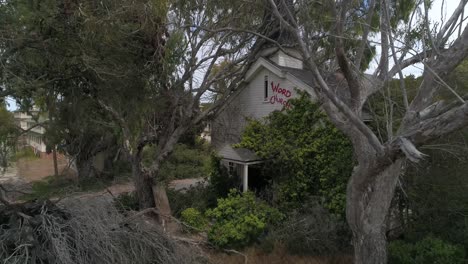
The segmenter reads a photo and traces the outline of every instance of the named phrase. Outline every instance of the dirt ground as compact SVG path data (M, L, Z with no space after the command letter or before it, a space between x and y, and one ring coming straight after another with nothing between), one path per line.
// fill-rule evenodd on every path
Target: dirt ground
M352 256L319 257L309 256L297 256L288 254L282 247L276 247L272 252L266 253L254 248L250 248L242 252L235 253L209 252L209 258L212 263L229 264L242 264L246 263L251 264L353 264Z
M18 176L26 182L31 182L40 180L46 177L54 174L54 170L52 154L44 155L38 158L30 159L32 158L22 158L17 161L17 170ZM59 174L64 175L72 175L73 173L69 166L68 161L64 155L58 155L57 158L58 164Z

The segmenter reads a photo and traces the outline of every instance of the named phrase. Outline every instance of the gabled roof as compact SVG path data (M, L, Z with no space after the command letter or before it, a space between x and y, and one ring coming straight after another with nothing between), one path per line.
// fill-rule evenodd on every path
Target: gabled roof
M264 68L272 72L281 78L287 79L297 86L297 87L305 90L314 98L316 97L313 88L314 82L313 77L310 71L301 69L286 67L278 65L270 60L262 57L255 62L247 72L244 79L246 82L250 82L255 77L258 72Z
M263 160L257 156L254 152L248 149L242 148L234 148L229 144L225 144L219 149L218 154L224 158L226 160L234 162L243 163L253 163Z
M293 68L276 65L275 63L270 61L270 63L274 64L277 68L278 67L282 70L291 74L295 77L303 82L312 88L314 85L315 84L312 73L310 71L302 69Z

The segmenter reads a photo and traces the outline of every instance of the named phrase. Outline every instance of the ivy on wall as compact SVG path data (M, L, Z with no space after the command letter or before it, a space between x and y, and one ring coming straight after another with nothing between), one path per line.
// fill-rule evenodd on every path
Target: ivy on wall
M344 215L346 184L353 168L352 146L348 139L328 121L324 113L320 110L320 106L312 102L306 92L300 92L299 98L289 100L291 108L273 112L263 120L251 120L243 134L241 142L235 146L253 150L260 157L266 160L263 169L264 176L271 178L273 183L275 200L284 208L297 208L308 196L319 196L324 206L334 213Z

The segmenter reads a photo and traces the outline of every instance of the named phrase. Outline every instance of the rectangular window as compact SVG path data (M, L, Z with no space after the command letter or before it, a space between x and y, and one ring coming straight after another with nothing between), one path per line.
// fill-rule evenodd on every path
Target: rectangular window
M264 101L268 101L268 75L265 75L264 78Z

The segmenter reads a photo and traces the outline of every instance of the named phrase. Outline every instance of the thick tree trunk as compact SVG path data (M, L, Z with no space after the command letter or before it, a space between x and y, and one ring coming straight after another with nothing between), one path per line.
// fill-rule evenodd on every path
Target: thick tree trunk
M142 171L141 164L141 157L133 157L132 162L132 174L134 181L136 193L138 198L139 206L140 210L155 207L155 203L153 191L153 179L148 175Z
M77 157L76 164L78 176L81 179L85 178L89 178L94 177L94 171L92 161L92 159L78 159Z
M153 186L154 200L156 204L156 208L160 214L158 217L159 223L164 227L162 228L166 228L167 224L171 221L171 217L170 216L172 215L170 206L168 198L166 191L165 186L159 183Z
M376 162L372 162L366 163L371 166L357 166L355 169L348 185L347 198L347 218L349 225L353 232L353 241L355 260L355 264L383 264L387 263L387 255L386 222L388 215L396 184L402 168L402 160L397 160L392 163L383 165Z

